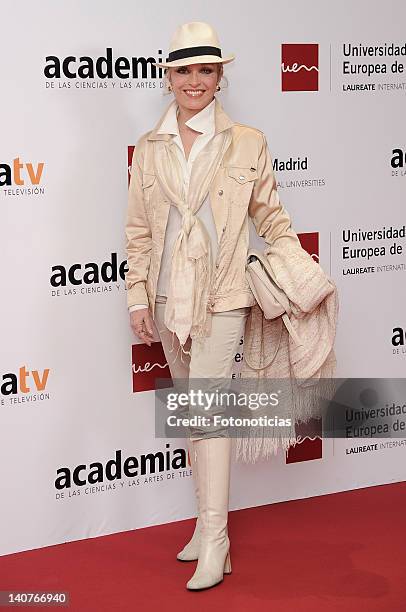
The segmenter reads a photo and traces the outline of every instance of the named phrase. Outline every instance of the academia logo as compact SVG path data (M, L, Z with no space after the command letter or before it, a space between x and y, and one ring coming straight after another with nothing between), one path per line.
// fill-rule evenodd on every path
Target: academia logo
M290 43L285 43L281 45L281 77L282 91L318 91L319 85L319 44L311 43L296 44Z
M51 297L59 297L79 295L87 295L97 293L110 293L114 291L119 292L124 289L125 274L128 270L126 258L119 263L117 252L112 252L108 260L101 262L75 263L66 266L62 264L52 266L50 279L51 291Z
M190 460L187 449L181 448L171 448L170 443L165 443L165 449L144 453L137 456L123 456L123 451L119 449L115 451L115 457L106 461L94 460L71 467L65 465L57 468L54 484L55 495L57 500L64 500L82 495L97 494L103 494L107 491L121 491L127 488L153 484L175 479L178 473L184 475L191 475L190 466Z
M23 162L20 157L16 157L10 162L6 162L0 163L0 187L2 187L5 196L16 196L39 195L46 193L42 183L45 162Z
M391 153L390 163L392 170L392 176L397 176L406 177L406 150L399 148L394 148Z
M42 370L30 370L24 365L19 367L17 372L11 371L2 374L0 380L0 405L4 405L7 403L11 405L42 401L50 399L50 394L47 390L48 378L49 378L50 368L46 368Z
M406 328L398 327L394 327L392 330L391 342L392 346L392 354L400 356L406 356Z
M148 89L157 87L156 81L162 77L163 72L162 68L154 66L152 62L163 61L162 50L158 50L157 57L147 56L126 57L122 56L115 56L113 48L109 47L99 56L81 55L83 56L71 55L61 57L57 55L46 55L43 71L46 80L45 85L47 89L79 89L98 88L105 89L109 88L124 89ZM162 81L158 87L163 87Z

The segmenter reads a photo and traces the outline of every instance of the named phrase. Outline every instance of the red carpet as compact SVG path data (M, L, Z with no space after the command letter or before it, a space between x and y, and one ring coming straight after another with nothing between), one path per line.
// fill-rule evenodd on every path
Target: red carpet
M406 525L406 483L400 483L282 503L229 513L229 527L233 573L226 576L221 584L205 591L189 592L184 586L194 570L196 562L178 562L175 555L191 534L192 524L190 520L0 557L0 590L64 590L70 593L72 612L189 610L193 612L223 610L227 612L253 610L284 612L377 611L406 612Z

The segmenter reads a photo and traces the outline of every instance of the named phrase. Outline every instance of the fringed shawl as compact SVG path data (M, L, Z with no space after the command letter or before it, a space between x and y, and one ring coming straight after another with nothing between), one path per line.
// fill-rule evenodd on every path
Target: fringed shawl
M277 453L279 448L286 450L297 442L296 425L321 416L320 396L327 400L332 397L336 388L334 377L336 365L334 346L339 305L336 285L317 262L301 246L298 240L282 236L264 251L274 270L278 284L288 296L292 310L290 318L292 326L302 340L302 345L296 345L283 323L282 317L267 321L258 305L253 306L246 322L243 347L244 355L241 371L241 379L256 379L264 390L265 379L269 379L269 391L274 379L284 378L290 390L290 402L282 404L278 410L278 417L291 417L291 427L282 429L277 426L253 426L243 429L241 437L237 438L235 459L253 463L261 458L268 458ZM255 416L250 410L250 416L258 417L266 412L257 409ZM269 362L273 354L274 358L270 366L257 370L247 364L259 369ZM256 381L247 381L248 386Z

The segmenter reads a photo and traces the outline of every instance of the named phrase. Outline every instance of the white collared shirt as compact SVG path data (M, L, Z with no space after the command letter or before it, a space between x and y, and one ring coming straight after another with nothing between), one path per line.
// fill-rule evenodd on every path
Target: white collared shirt
M179 130L177 116L178 106L175 102L170 106L158 132L173 134L174 141L177 145L176 150L183 172L185 194L188 189L193 163L198 154L215 134L215 98L211 102L187 121L185 125L201 133L195 138L187 160ZM181 228L182 217L176 206L170 205L160 269L157 284L157 295L167 296L167 289L170 277L171 255L175 240ZM216 259L218 244L217 233L208 195L196 214L207 229L211 243L213 263ZM129 311L147 307L146 304L130 306Z

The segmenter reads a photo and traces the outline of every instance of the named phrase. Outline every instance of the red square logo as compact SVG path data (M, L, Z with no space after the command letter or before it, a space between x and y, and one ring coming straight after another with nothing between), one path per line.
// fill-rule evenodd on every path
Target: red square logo
M308 461L322 458L322 419L312 419L307 423L301 423L296 426L296 434L298 438L297 444L289 447L286 452L286 464Z
M319 57L318 44L309 43L307 44L282 44L281 49L281 73L282 91L318 91L319 85L318 75L319 73Z
M299 438L299 440L295 446L290 446L286 453L286 462L287 464L317 459L322 458L322 423L321 419L313 419L306 423L301 423L296 426L296 433ZM302 247L309 253L316 262L319 262L319 232L307 232L298 234L298 237Z
M128 187L130 183L131 173L132 160L135 147L134 145L129 145L127 149L128 161L127 172L128 170Z
M303 249L307 251L318 264L319 262L319 232L307 232L303 233L297 234L300 242Z
M152 342L151 347L144 343L136 344L132 345L132 372L133 392L138 392L156 389L156 379L168 379L168 383L165 387L160 382L159 388L173 387L173 383L169 367L163 349L161 341L157 342Z

